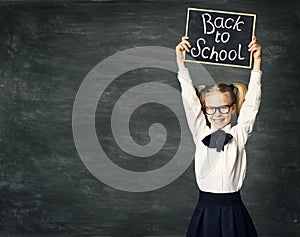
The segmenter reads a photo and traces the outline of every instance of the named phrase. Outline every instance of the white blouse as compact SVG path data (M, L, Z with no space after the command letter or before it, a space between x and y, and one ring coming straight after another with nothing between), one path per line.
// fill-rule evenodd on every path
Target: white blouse
M205 117L201 108L200 101L196 94L188 69L178 71L178 77L181 87L183 103L188 124L196 147L195 156L195 171L197 184L200 190L208 192L219 193L226 193L238 191L242 186L246 171L246 155L245 146L248 138L251 134L259 107L261 99L261 80L262 72L252 70L248 86L248 90L238 118L235 127L229 124L222 129L234 137L224 146L224 151L218 152L213 148L209 148L203 144L202 139L216 130L212 125L211 129L207 126Z

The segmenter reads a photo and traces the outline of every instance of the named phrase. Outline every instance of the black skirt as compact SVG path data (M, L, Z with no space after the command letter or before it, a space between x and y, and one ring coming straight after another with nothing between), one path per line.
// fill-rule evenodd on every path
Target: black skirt
M200 190L198 202L191 219L187 232L186 237L257 237L257 232L250 216L241 198L240 191L229 193L216 193L204 192Z

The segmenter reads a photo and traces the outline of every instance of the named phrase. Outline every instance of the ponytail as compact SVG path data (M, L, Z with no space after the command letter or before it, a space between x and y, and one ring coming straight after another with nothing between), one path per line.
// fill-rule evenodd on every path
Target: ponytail
M234 82L233 84L237 90L236 93L235 98L236 96L236 104L237 112L237 116L239 116L240 111L243 104L245 100L245 98L247 91L247 87L244 83L240 82Z
M201 112L203 108L205 105L205 93L208 88L211 88L208 86L206 86L202 84L203 85L200 85L196 87L195 88L198 99L199 98L201 106L202 107L201 110L197 116L197 118L199 118L201 114ZM204 112L204 116L206 121L207 126L209 126L210 128L211 125L207 118L207 116Z
M204 93L203 92L206 86L202 84L203 85L200 85L196 87L195 86L196 93L200 101L202 107L205 106L204 95L203 95Z

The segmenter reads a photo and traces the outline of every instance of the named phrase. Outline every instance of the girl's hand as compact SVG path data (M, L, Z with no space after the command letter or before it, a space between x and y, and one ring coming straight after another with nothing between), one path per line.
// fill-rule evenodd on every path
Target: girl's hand
M188 41L189 36L185 36L181 38L183 39L182 40L176 47L176 52L177 60L183 60L184 58L184 53L185 51L190 52L191 45Z
M252 53L254 60L258 60L261 59L261 47L259 43L257 41L256 36L255 34L252 38L252 40L249 44L248 47L248 51L252 52Z
M184 58L184 53L185 51L190 52L191 45L188 41L189 36L184 36L183 38L182 36L182 40L176 47L176 53L177 63L179 70L183 70L187 67L185 67Z
M254 61L253 66L253 70L260 71L261 65L261 47L259 43L257 42L256 35L254 35L251 42L249 43L248 48L249 51L252 52L253 57Z

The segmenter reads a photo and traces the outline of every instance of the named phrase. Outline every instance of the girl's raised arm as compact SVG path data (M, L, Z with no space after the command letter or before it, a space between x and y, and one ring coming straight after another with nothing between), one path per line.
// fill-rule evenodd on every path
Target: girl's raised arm
M183 36L181 42L177 45L176 50L176 54L178 69L179 69L178 74L178 79L180 83L181 87L181 91L183 103L189 127L193 136L194 142L196 143L202 131L206 126L206 120L202 110L201 109L201 104L199 99L196 93L196 90L192 82L189 72L188 68L186 68L184 61L184 51L188 51L191 46L188 40L188 36Z
M182 40L176 47L176 55L177 63L179 71L186 69L184 62L184 53L185 51L189 52L191 47L191 45L188 41L189 36L185 36L181 38L183 39Z
M249 49L252 53L254 61L253 64L253 68L251 72L250 80L248 86L248 90L246 95L245 100L241 108L239 116L237 122L237 127L239 134L239 138L245 145L250 134L251 135L257 114L259 109L261 98L261 79L262 75L261 68L261 48L260 44L256 41L256 36L253 36L253 38L249 45L248 44Z

